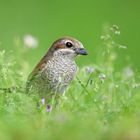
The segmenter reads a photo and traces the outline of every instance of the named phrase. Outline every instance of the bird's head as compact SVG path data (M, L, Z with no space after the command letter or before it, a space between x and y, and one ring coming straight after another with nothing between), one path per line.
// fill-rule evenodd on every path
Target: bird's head
M61 38L55 41L49 49L47 53L45 55L40 61L32 72L29 77L33 77L31 76L35 75L44 68L48 60L49 60L53 57L55 57L59 59L59 57L63 58L61 57L67 58L72 60L78 55L86 55L88 54L86 50L84 48L81 42L71 37L63 37L65 38Z
M87 52L84 48L81 42L71 37L65 37L60 39L59 39L54 42L51 47L49 51L54 54L52 55L54 56L58 56L65 57L74 58L78 55L87 55Z

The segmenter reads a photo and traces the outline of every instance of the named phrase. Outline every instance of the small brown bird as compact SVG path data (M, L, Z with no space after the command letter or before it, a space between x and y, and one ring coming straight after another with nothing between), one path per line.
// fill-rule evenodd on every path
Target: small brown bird
M77 70L77 66L75 62L75 57L78 55L87 55L87 53L82 44L82 43L75 39L71 37L65 37L55 41L49 49L47 53L46 54L37 65L29 76L28 79L26 87L28 93L38 93L41 97L45 97L47 100L52 98L51 97L54 95L60 95L60 93L64 93L64 92L73 79L75 75Z

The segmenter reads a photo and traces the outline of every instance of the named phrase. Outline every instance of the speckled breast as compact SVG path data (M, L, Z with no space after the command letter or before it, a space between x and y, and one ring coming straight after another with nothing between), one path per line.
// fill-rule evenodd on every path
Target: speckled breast
M60 59L60 57L58 61L58 59L53 59L49 60L44 68L41 72L40 75L36 80L37 86L39 83L39 86L35 87L39 89L37 89L40 93L44 93L45 92L46 94L50 92L52 92L63 93L67 87L73 79L76 73L77 69L77 68L76 64L74 60L66 59L67 58L63 59L64 58Z

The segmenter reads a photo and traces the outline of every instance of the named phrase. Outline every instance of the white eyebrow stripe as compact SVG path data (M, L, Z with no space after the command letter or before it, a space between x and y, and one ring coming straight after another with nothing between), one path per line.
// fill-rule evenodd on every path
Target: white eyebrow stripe
M79 46L79 48L84 48L83 44L79 41L77 40L76 40L73 42L72 40L68 39L64 40L62 40L63 42L62 43L66 44L68 42L72 43L74 45Z
M63 43L67 44L65 43L69 42L73 44L73 42L71 40L67 39L68 40L63 40Z

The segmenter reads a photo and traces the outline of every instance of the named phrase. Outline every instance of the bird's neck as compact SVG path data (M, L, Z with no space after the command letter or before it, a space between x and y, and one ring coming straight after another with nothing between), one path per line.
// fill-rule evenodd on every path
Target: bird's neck
M75 59L68 56L64 56L58 55L59 56L54 56L52 59L52 61L56 61L62 63L70 63L68 64L72 63L75 63Z
M54 53L53 56L53 57L59 59L57 60L62 60L63 59L71 61L75 61L76 54L72 53L69 51L58 51Z

